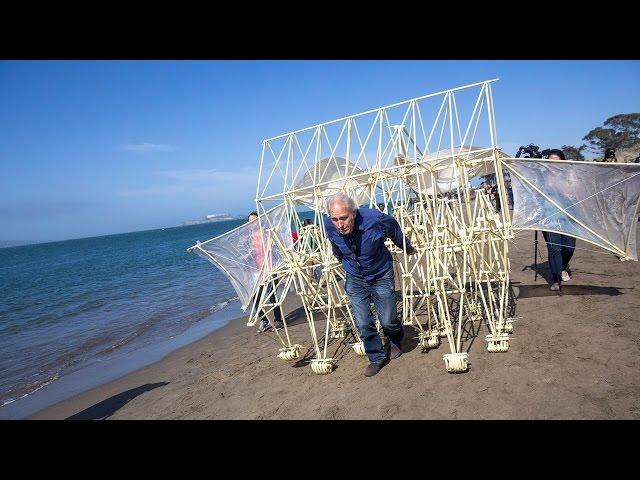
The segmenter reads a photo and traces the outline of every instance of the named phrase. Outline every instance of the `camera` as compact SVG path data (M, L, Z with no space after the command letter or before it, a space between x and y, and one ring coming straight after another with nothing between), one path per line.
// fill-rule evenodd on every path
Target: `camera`
M520 146L518 151L515 156L515 158L519 158L524 153L528 154L523 158L542 158L548 155L551 149L546 149L541 152L539 150L539 146L532 144L527 145L529 146Z
M542 154L539 151L539 146L533 145L535 144L531 144L527 146L520 146L518 151L515 156L515 158L520 158L523 153L527 153L527 156L523 158L542 158Z

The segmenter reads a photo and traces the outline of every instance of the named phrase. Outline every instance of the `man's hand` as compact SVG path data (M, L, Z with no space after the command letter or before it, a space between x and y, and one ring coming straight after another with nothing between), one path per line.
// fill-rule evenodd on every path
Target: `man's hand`
M407 256L408 254L409 256L414 254L418 252L417 251L414 247L410 247L406 252Z

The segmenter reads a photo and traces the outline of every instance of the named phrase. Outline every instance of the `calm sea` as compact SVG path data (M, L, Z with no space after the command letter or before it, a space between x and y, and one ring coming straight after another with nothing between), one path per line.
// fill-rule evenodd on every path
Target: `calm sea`
M230 319L229 311L236 318L242 315L237 297L228 280L217 268L197 255L185 251L198 240L203 241L240 226L244 219L215 223L162 229L0 249L0 416L39 391L51 388L55 384L82 371L99 371L95 365L120 364L114 371L122 373L141 366L140 359L129 361L133 354L175 338L187 338L184 332L197 331L201 335L220 327ZM95 375L75 383L75 392L96 385ZM66 393L58 392L49 401L59 401ZM170 348L179 348L181 342L174 342ZM40 400L40 408L50 402Z

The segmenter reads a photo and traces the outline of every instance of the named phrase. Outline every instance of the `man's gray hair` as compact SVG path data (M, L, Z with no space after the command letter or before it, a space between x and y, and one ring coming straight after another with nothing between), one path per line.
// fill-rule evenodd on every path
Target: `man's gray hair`
M343 192L338 192L330 197L327 202L327 212L330 213L331 207L333 203L343 203L347 208L351 212L355 212L358 208L358 206L354 200Z

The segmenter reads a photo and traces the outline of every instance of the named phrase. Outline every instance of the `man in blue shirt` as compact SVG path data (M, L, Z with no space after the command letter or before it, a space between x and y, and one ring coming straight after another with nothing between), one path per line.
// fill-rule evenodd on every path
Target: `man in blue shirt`
M385 238L391 239L395 245L406 251L410 255L416 252L409 240L405 238L398 223L394 218L375 209L359 209L354 200L341 192L328 199L328 206L329 217L324 217L324 225L335 256L341 261L346 272L345 290L351 301L357 327L370 363L365 370L365 376L373 376L393 358L399 357L402 352L399 347L404 335L403 327L397 317L394 273L392 256L384 244ZM370 307L371 301L375 305L383 331L390 341L390 354L385 352L378 334Z

